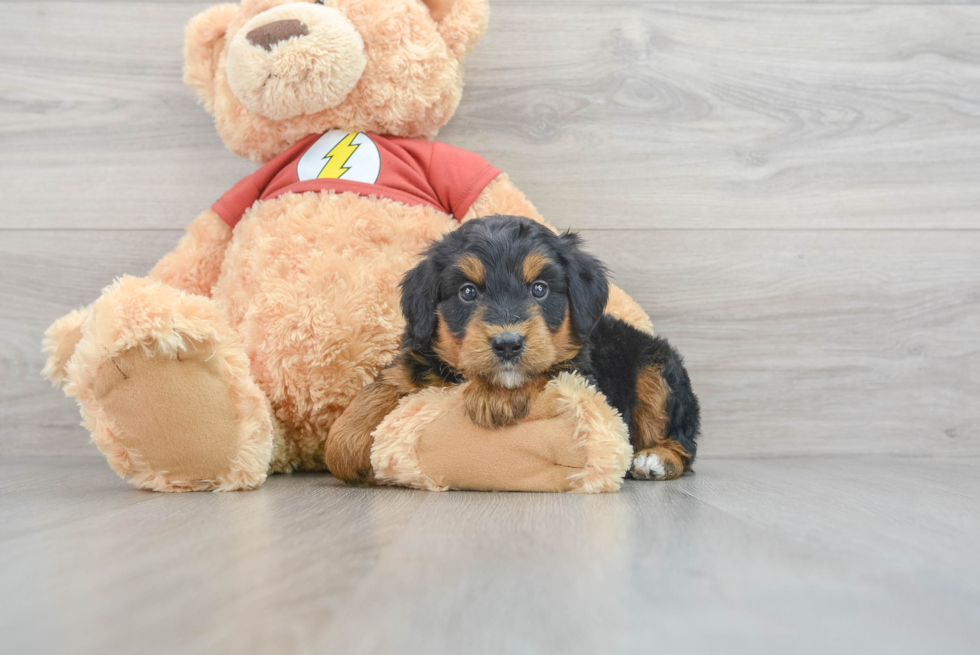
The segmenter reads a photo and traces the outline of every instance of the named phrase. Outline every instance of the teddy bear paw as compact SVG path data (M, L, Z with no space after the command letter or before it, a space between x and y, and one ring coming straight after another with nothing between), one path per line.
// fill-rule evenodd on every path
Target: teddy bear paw
M172 358L161 354L150 355L138 346L105 359L96 374L93 395L99 407L94 419L113 435L104 451L118 471L119 463L136 486L161 491L185 491L252 488L266 475L242 475L242 459L249 455L242 452L244 426L240 423L233 390L221 373L221 361L209 343L190 342Z

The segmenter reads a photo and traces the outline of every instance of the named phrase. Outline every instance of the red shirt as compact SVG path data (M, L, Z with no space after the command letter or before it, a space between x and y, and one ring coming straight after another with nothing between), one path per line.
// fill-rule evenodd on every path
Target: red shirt
M482 191L500 172L479 155L440 143L363 133L348 133L341 130L332 130L324 134L305 138L237 184L211 207L229 226L234 227L241 219L246 210L259 200L268 200L287 193L299 193L329 190L382 197L412 205L428 205L459 219L465 214Z

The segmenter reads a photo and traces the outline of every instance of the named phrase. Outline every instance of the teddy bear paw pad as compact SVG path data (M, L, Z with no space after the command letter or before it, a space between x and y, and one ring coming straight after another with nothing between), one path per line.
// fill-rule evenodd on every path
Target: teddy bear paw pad
M219 480L228 475L239 455L240 431L230 386L220 373L221 360L208 343L189 342L175 357L148 354L142 347L130 348L108 359L100 366L96 379L94 393L124 452L113 453L131 462L129 469L138 469L143 482L138 486L171 491L211 489L220 487Z

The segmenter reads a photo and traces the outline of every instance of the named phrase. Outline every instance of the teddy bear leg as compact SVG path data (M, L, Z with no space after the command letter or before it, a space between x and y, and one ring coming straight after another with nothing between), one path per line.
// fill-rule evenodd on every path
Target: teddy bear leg
M105 290L82 327L82 336L67 366L66 393L78 399L84 421L113 470L140 488L161 491L237 490L257 488L266 478L273 447L273 418L268 401L251 377L248 360L240 341L210 299L189 294L152 280L126 276Z

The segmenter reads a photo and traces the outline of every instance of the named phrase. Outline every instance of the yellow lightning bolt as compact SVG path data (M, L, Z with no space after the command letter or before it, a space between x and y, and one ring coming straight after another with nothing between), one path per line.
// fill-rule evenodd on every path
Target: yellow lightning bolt
M350 169L343 167L357 149L360 145L352 145L351 142L360 133L351 133L344 137L325 157L327 162L317 177L320 179L337 179Z

